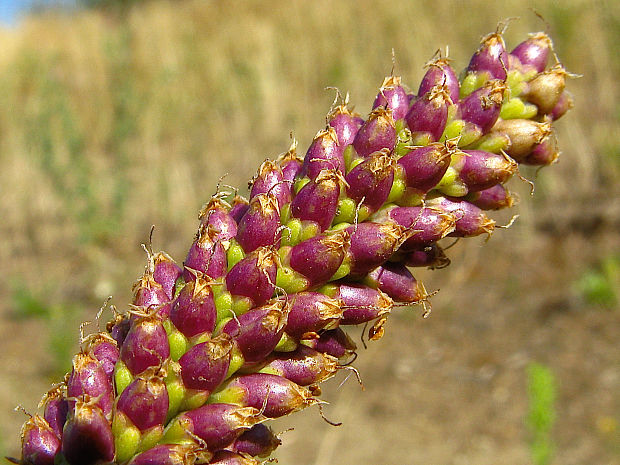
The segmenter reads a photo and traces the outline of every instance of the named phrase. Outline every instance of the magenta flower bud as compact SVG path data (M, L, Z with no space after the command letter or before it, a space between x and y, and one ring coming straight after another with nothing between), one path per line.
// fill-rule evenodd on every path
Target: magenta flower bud
M231 339L227 334L222 334L214 338L205 342L198 344L187 351L179 360L179 364L181 368L181 376L185 387L189 389L211 393L225 378L229 368L233 344Z
M315 179L323 169L334 170L344 174L345 168L343 153L344 147L339 144L337 133L330 125L328 128L320 131L316 135L305 156L300 176L307 176L311 179Z
M404 178L407 187L421 194L425 194L437 185L444 175L450 165L451 155L454 151L456 147L449 143L443 144L436 143L423 147L415 148L398 160L398 166L405 172L398 175Z
M321 333L318 339L303 340L303 344L325 354L341 359L349 357L354 354L357 348L352 339L340 328L336 328L336 329L325 331Z
M260 373L242 375L234 377L228 381L212 394L210 401L214 403L225 402L258 409L268 418L278 418L302 409L317 402L308 389L301 387L289 380L280 376Z
M270 428L263 424L257 424L240 435L229 448L233 452L249 455L253 457L258 457L265 458L270 456L277 447L281 445L281 441L273 432Z
M493 128L493 133L504 134L509 137L509 145L504 150L508 155L517 161L521 161L527 157L532 151L536 145L541 143L552 131L551 125L551 121L538 122L527 119L511 119L509 120L501 120L496 123Z
M542 32L529 34L529 38L518 45L509 53L518 59L524 70L532 69L538 72L544 71L546 67L549 53L553 48L552 42L548 35Z
M343 302L343 316L339 324L348 325L355 325L367 323L391 312L394 303L390 297L380 291L361 284L338 284L333 291L335 296Z
M540 143L536 145L530 154L520 162L527 165L548 166L555 162L559 156L559 151L557 143L557 139L554 133L551 133L544 139Z
M227 271L227 263L226 252L223 243L217 239L219 232L211 226L200 225L197 235L188 252L184 265L183 278L187 281L196 279L196 271L201 273L213 279L217 279L225 275Z
M215 451L228 446L244 432L260 422L265 421L266 417L262 415L258 409L251 407L241 407L237 405L224 403L214 403L205 405L196 409L182 413L173 420L165 433L164 440L175 442L199 437L209 450Z
M465 150L460 162L455 167L458 173L459 179L467 188L468 192L483 190L491 187L495 185L505 183L517 170L517 164L515 161L503 154L497 154L480 150Z
M376 268L369 273L364 281L365 284L384 293L396 302L414 303L423 300L426 296L423 285L417 281L404 264L400 263L387 262Z
M132 302L132 304L138 307L142 307L146 309L159 307L168 302L170 299L162 286L155 280L151 271L147 269L141 278L140 277L133 287L134 296Z
M291 308L289 313L285 330L287 334L297 339L306 339L310 337L314 337L320 330L333 328L337 326L342 314L341 301L317 292L301 292L287 297L291 304Z
M443 84L438 84L425 94L421 94L418 98L413 101L405 118L408 126L412 134L413 141L419 141L427 143L438 141L442 135L446 126L448 115L448 108L452 103L447 85Z
M472 57L466 72L486 72L491 79L496 79L505 80L507 75L506 70L508 63L508 55L506 51L503 38L501 32L495 32L484 37L479 48Z
M392 110L392 116L394 120L403 119L408 111L409 105L409 99L406 91L402 85L400 76L387 76L384 80L373 104L373 109L381 106Z
M168 411L169 403L168 391L162 375L157 367L152 367L136 379L123 390L117 401L115 415L122 414L139 430L143 433L154 428L160 428L163 432L163 429Z
M212 333L215 328L217 315L213 294L210 283L204 279L199 277L194 281L189 281L182 289L172 305L170 315L170 319L176 328L188 338L207 333Z
M425 66L428 68L419 86L418 95L423 96L433 88L438 85L445 85L451 102L455 104L459 101L460 88L460 84L455 72L449 64L449 59L439 57L430 62Z
M292 182L285 180L283 172L280 167L270 160L266 160L260 166L257 174L251 182L250 201L256 196L260 194L271 194L276 198L279 208L291 201Z
M63 431L61 450L68 463L84 465L94 465L104 462L112 462L115 453L114 438L110 423L106 418L101 409L94 403L77 399L75 407L70 413Z
M393 184L394 178L395 165L394 160L386 149L372 154L365 160L354 167L347 175L345 179L348 185L347 190L347 195L356 202L360 202L368 208L369 213L375 212L386 202Z
M226 450L221 450L216 452L213 458L209 463L211 465L260 465L259 461L249 456Z
M527 83L527 88L523 95L528 102L535 104L538 108L539 115L551 114L558 103L564 91L566 82L566 77L568 74L561 64L557 64L552 68L546 71L540 73Z
M233 200L231 208L229 214L235 221L238 224L249 208L249 202L243 196L236 195Z
M183 444L159 444L137 455L130 461L128 465L192 465L200 463L210 463L213 454L205 449L200 448L194 444L185 443Z
M338 368L338 359L334 357L322 353L304 345L300 345L295 351L284 353L275 353L268 359L266 364L260 370L261 373L268 373L281 376L301 386L308 386L318 384L332 377L336 372Z
M442 248L435 243L428 245L419 245L415 247L411 247L399 257L405 265L411 267L427 267L431 269L439 269L444 268L450 264L450 259L445 254Z
M272 246L279 247L280 239L280 211L278 205L278 201L273 194L260 194L251 199L249 209L240 220L236 239L246 253L250 253L260 247L265 246Z
M278 257L277 253L274 249L266 247L261 247L252 252L239 262L230 270L225 279L227 290L234 296L241 296L250 299L252 307L263 305L272 297L275 287L277 269Z
M571 93L567 91L563 91L558 100L556 104L550 114L551 119L554 121L560 118L574 106L574 101L573 97Z
M366 157L375 152L387 149L391 152L394 148L396 143L396 136L395 123L391 110L384 107L376 107L370 114L368 118L360 128L352 144L359 156Z
M214 196L208 203L203 206L199 213L199 218L201 225L206 228L211 227L213 231L212 240L217 241L226 241L235 237L237 232L237 224L235 220L230 214L229 210L219 197Z
M351 226L347 230L350 235L350 240L351 244L347 253L347 262L351 268L351 274L359 276L364 275L387 260L407 238L407 228L394 222L389 221L384 223L366 222Z
M246 363L255 363L264 359L268 354L272 352L280 340L286 326L287 316L290 307L285 301L277 300L267 305L250 310L225 324L221 331L229 335L240 350Z
M329 280L336 272L342 263L350 244L350 236L346 231L342 230L325 233L306 240L296 245L289 250L286 259L288 265L295 271L302 275L307 281L306 289L323 284Z
M500 114L501 107L504 100L504 93L506 89L506 85L503 81L495 80L491 80L482 87L473 92L458 104L457 117L480 128L482 134L488 133L498 119Z
M455 230L449 235L455 237L470 237L482 234L490 235L494 229L495 225L495 221L491 219L479 208L471 203L461 199L442 197L438 197L428 202L432 207L436 207L453 214L457 218L455 228Z
M282 169L283 177L284 181L294 182L301 170L302 169L303 161L297 154L297 142L294 138L289 149L289 150L280 156L277 161L278 166Z
M346 105L339 105L332 110L328 116L329 125L335 130L340 147L343 148L353 143L353 141L357 133L364 122L360 115L349 110Z
M66 385L60 383L48 391L43 397L38 407L44 407L44 419L60 439L68 413L69 404L66 398Z
M318 225L321 231L328 229L331 225L337 211L340 193L341 175L336 170L322 170L313 181L308 182L298 193L293 200L291 204L291 215L299 220L312 222Z
M159 252L152 256L153 272L153 279L161 285L169 299L173 299L174 290L177 280L182 275L182 270L166 252Z
M159 366L169 358L170 354L170 349L167 334L161 321L155 316L145 316L136 319L132 324L123 344L120 353L120 358L125 364L131 373L135 376L139 375L151 366Z
M41 418L38 414L29 418L23 426L21 431L22 449L22 460L20 463L31 465L54 465L54 459L60 447L60 438L45 419Z
M486 189L468 194L464 199L483 210L495 210L512 207L515 201L514 197L510 193L501 183Z
M454 215L439 208L407 207L393 207L382 212L382 217L387 214L387 218L408 229L410 233L403 247L406 249L411 246L415 247L420 244L428 244L433 243L448 235L455 230L456 218Z
M88 336L83 342L85 346L85 352L90 354L98 361L99 361L105 373L110 381L112 380L116 363L119 359L120 353L117 342L109 335L105 333L96 333Z
M76 398L86 395L90 396L95 404L101 409L106 417L110 419L114 400L114 390L110 379L104 370L101 363L90 354L79 352L73 359L73 369L67 381L67 397ZM76 401L70 401L70 406L74 405Z

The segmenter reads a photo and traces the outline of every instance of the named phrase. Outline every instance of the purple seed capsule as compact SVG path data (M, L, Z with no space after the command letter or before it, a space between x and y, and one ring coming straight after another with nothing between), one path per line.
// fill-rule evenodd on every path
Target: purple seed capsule
M465 150L460 162L455 168L457 170L459 179L467 188L468 192L472 192L486 189L498 184L505 183L517 170L517 163L513 160L504 154L497 154L480 150Z
M373 153L384 149L393 150L396 143L396 136L395 123L391 109L383 107L376 107L370 114L368 118L360 128L352 144L359 156L363 157L367 157Z
M120 353L120 358L125 364L131 373L135 376L140 374L150 367L160 365L168 359L170 355L170 349L167 334L161 321L155 316L144 316L134 320L122 346Z
M213 456L211 452L194 444L184 443L186 444L159 444L137 455L130 461L128 465L191 465L208 463Z
M289 149L289 150L281 155L276 161L282 170L284 181L294 182L302 168L303 160L297 154L297 142L294 138Z
M483 210L497 210L511 207L515 204L515 199L505 187L501 184L496 185L491 187L490 188L468 194L464 199L472 203Z
M347 228L347 231L350 235L350 245L347 255L347 261L351 268L351 275L361 276L367 273L387 260L407 238L407 228L400 225L394 222L389 221L384 223L364 222Z
M279 208L291 201L291 194L292 182L285 181L282 169L275 163L270 160L266 160L261 165L256 175L251 182L250 201L256 196L260 194L271 194L276 198Z
M307 176L311 179L315 179L323 169L334 170L344 174L345 169L345 164L343 154L344 147L339 144L337 133L330 125L329 128L319 131L316 135L305 155L302 169L299 176Z
M110 334L112 338L116 341L119 347L122 347L124 341L129 331L131 324L131 320L127 314L117 314L113 320L108 323L106 329Z
M154 278L151 271L147 270L142 277L140 277L133 287L134 297L133 296L132 304L138 307L142 307L146 309L159 307L163 304L167 303L170 299L164 289Z
M563 91L553 109L549 115L553 121L557 120L560 118L574 106L574 101L573 97L571 93L567 91Z
M281 354L275 354L271 356L260 370L261 373L268 373L281 376L301 386L308 386L320 383L332 377L338 369L338 359L334 357L322 353L304 345L300 345L295 351Z
M493 133L504 134L508 136L509 144L504 150L507 154L515 160L520 161L527 157L532 151L534 147L550 134L552 130L550 121L538 122L527 119L512 119L508 120L501 120L496 123L493 128Z
M290 306L284 300L276 300L271 303L262 307L256 308L233 319L224 325L221 332L230 336L241 352L246 363L255 363L262 360L273 351L280 340L284 331Z
M178 279L182 275L182 270L166 252L159 252L152 256L153 272L153 277L155 281L161 285L169 299L173 298L175 285Z
M217 279L225 275L227 271L227 263L226 252L222 241L217 239L219 231L210 226L200 225L197 235L188 252L184 265L183 278L187 281L196 279L196 275L195 271L199 272L213 279Z
M237 405L224 403L212 403L181 414L175 418L167 429L164 439L173 442L194 438L199 438L209 450L215 451L228 446L244 432L253 426L267 419L258 409L251 407L241 407Z
M427 143L438 141L443 133L448 119L448 107L453 103L451 99L447 85L443 84L439 84L431 88L427 93L423 94L413 101L405 118L408 126L412 134L413 141L423 141Z
M234 377L221 386L210 398L215 402L227 402L223 399L234 399L231 403L243 406L253 407L260 410L267 418L278 418L300 410L317 402L309 390L298 385L280 376L260 373L242 375Z
M532 69L538 72L544 71L546 67L549 53L553 48L552 42L548 35L543 32L529 34L529 38L516 46L510 53L510 54L518 59L524 71Z
M240 435L229 448L232 452L247 454L253 457L259 457L264 458L269 457L282 442L273 432L270 428L263 424L257 424Z
M109 335L105 333L97 333L88 336L83 342L86 353L90 353L95 359L99 361L102 366L103 370L111 381L113 377L114 369L120 355L117 342Z
M347 190L348 197L365 205L371 214L376 211L386 202L393 184L395 167L394 160L386 149L372 154L365 160L354 167L347 175L345 179L348 185Z
M66 460L71 464L90 465L111 462L114 458L115 451L114 440L111 425L99 407L88 400L77 399L75 407L70 413L63 431L61 450Z
M527 88L523 95L528 102L535 104L538 108L539 115L551 114L558 103L564 91L566 82L566 78L568 74L561 64L557 64L552 68L546 71L541 72L527 83Z
M273 249L268 247L260 247L246 256L245 258L240 261L230 270L225 279L227 290L234 296L238 296L247 297L251 302L251 307L259 306L265 303L272 297L275 287L278 258L277 252Z
M460 86L458 78L454 70L449 64L449 59L439 57L430 62L425 66L428 68L421 82L418 92L418 96L423 96L433 88L438 85L444 85L447 87L449 96L451 101L456 104L459 100Z
M412 246L425 245L433 243L448 235L455 230L456 217L451 213L439 208L409 207L393 207L381 212L381 219L386 217L390 220L395 222L408 230L409 234L407 239L403 245L405 250Z
M312 222L318 225L322 232L330 227L338 209L338 202L340 194L341 174L334 170L322 170L313 181L308 182L298 193L293 200L291 204L291 215L299 220Z
M110 418L114 401L114 390L111 381L108 377L99 361L90 354L80 352L72 360L73 369L67 381L67 397L76 398L86 395L90 396L95 404L102 410L106 418ZM74 405L76 401L70 401L70 406Z
M229 209L219 197L215 196L207 203L203 206L199 213L199 219L202 226L212 228L214 232L212 236L212 240L217 241L226 241L235 237L237 232L237 224L235 220L230 214Z
M116 405L115 415L123 415L139 430L143 433L154 428L160 428L162 433L168 411L169 403L168 393L161 370L157 367L152 367L137 378L125 388L118 398Z
M60 447L60 438L45 419L41 418L38 414L29 418L23 426L21 431L22 449L22 461L20 463L31 465L54 465L54 459Z
M355 325L367 323L391 312L394 304L393 300L383 292L361 284L339 284L335 290L335 296L343 301L343 316L340 323L344 325Z
M189 281L183 288L173 303L170 314L170 319L176 328L184 335L188 338L207 333L212 333L215 328L217 315L213 294L210 283L204 279L199 277L194 281Z
M437 185L444 175L450 165L451 155L456 148L450 143L443 144L435 143L425 147L415 148L398 160L398 165L402 171L399 171L399 177L404 178L406 186L418 193L425 194Z
M240 220L236 239L246 253L250 253L260 247L266 246L267 247L272 246L279 247L280 239L280 212L277 198L272 194L259 194L251 200L248 210Z
M295 271L302 275L307 281L306 289L323 284L329 280L336 272L342 263L346 253L350 245L350 234L342 229L337 231L325 233L306 240L296 245L289 250L286 259L287 264Z
M332 330L328 330L321 333L318 339L303 340L303 344L318 351L340 359L348 358L354 354L357 348L352 339L340 327Z
M43 397L39 404L39 407L44 407L44 419L60 439L68 413L69 404L66 398L66 384L59 384L50 389Z
M409 107L409 99L406 91L402 85L400 76L387 76L384 80L377 95L372 108L374 109L381 106L392 110L392 116L394 120L398 120L404 118Z
M484 37L481 41L480 46L471 59L467 69L468 74L472 72L477 73L486 72L491 79L496 79L505 80L507 75L506 70L508 63L508 58L503 38L501 32L495 32Z
M249 202L243 196L236 195L233 200L231 208L229 213L234 220L238 224L249 208Z
M320 330L334 328L338 323L342 315L341 301L317 292L301 292L287 297L291 304L291 308L289 313L285 330L288 335L300 340L315 336Z
M210 340L199 344L198 344L187 351L179 360L179 364L181 368L181 375L184 386L188 389L211 393L225 378L229 368L233 344L231 338L226 334L222 334Z
M401 302L410 303L419 302L426 298L426 293L422 284L418 282L404 264L398 263L387 262L376 268L369 273L365 279L364 283L384 293L396 302Z
M223 450L216 452L213 458L209 463L211 465L260 465L260 462L253 458L253 457L226 450Z
M419 245L416 247L411 247L399 257L405 265L411 267L427 267L430 269L439 269L447 267L450 263L450 259L445 254L442 248L434 243L429 245Z
M339 105L332 110L328 116L328 124L335 130L340 147L345 147L353 143L353 141L357 133L364 122L360 115L349 110L346 105Z
M457 218L455 228L455 230L449 235L453 237L471 237L483 234L489 235L493 232L495 225L495 221L491 219L479 208L471 203L461 199L444 197L438 197L428 202L432 207L436 207L453 214Z
M504 100L504 93L506 89L506 85L503 81L497 80L491 80L482 87L473 92L459 103L456 117L479 128L482 134L488 133L498 119L500 114L501 107Z
M527 165L546 166L550 165L555 162L556 162L559 156L559 152L556 135L552 132L538 144L534 148L530 154L520 162Z

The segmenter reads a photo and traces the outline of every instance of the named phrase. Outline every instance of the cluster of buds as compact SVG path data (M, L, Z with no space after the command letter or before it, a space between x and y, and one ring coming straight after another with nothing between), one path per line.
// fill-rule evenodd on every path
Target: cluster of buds
M22 458L13 462L32 465L113 463L134 465L257 464L281 443L266 422L321 403L319 384L349 366L357 348L345 328L368 324L367 339L378 340L383 334L386 321L395 307L418 303L428 315L428 293L409 269L417 267L444 268L450 263L440 243L443 238L490 235L496 226L488 211L513 206L513 197L504 186L521 164L545 166L557 160L558 150L552 124L572 106L571 96L564 90L567 73L559 62L547 67L554 50L547 34L534 33L508 53L500 30L485 37L459 79L445 56L431 60L417 92L411 92L395 74L386 77L365 120L339 96L327 115L327 126L316 134L303 159L296 156L296 143L275 161L265 160L251 182L248 200L234 193L219 192L200 210L198 231L181 266L165 253L149 251L145 274L136 282L130 311L115 314L105 331L82 338L81 351L74 357L72 371L41 400L42 415L31 415L22 429Z

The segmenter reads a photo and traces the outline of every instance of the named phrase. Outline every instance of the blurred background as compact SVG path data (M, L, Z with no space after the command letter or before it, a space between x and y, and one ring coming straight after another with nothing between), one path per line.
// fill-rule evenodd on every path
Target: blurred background
M522 201L514 210L494 216L502 225L516 212L521 216L509 230L497 230L487 243L482 237L461 241L449 250L450 268L416 274L431 289L438 289L429 319L422 319L420 308L400 309L388 322L385 338L359 350L358 366L366 389L342 374L324 385L327 418L345 423L337 428L325 423L314 407L275 424L275 430L287 430L277 456L282 464L535 465L620 464L620 113L618 109L620 61L620 3L608 1L452 1L448 2L328 1L63 1L54 8L44 3L3 2L0 17L0 153L0 445L0 455L19 455L19 429L26 416L12 411L18 403L33 413L42 394L69 369L72 354L77 350L79 322L92 319L107 296L123 311L130 300L132 283L142 272L146 257L141 247L154 224L153 249L164 249L182 263L197 225L197 210L214 193L218 179L243 189L262 160L288 150L292 130L304 154L334 98L330 85L349 93L358 112L367 114L379 86L392 67L392 48L396 58L395 72L415 90L434 51L448 47L455 69L463 69L484 34L494 31L498 21L518 15L504 34L509 50L533 31L548 30L558 55L569 71L584 76L567 82L577 107L556 124L562 152L558 164L540 171L523 169L521 175L535 181L536 193L530 198L528 184L514 178L509 185Z

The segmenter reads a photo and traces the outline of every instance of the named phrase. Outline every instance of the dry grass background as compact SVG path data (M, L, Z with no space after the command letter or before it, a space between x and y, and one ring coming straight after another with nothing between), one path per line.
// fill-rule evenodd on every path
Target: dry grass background
M573 286L587 269L620 252L620 161L618 95L620 8L616 2L570 0L565 2L485 1L414 2L360 1L205 1L147 2L121 18L95 12L28 18L16 29L0 31L0 287L0 374L0 452L15 454L21 416L10 411L19 402L32 411L42 392L65 370L76 347L78 322L92 316L108 294L121 309L129 301L131 283L141 272L145 256L138 244L147 240L151 224L155 224L154 249L165 249L181 262L195 230L197 209L209 198L223 173L228 184L242 187L265 157L274 157L288 148L291 129L299 140L302 153L320 127L334 95L326 85L348 91L359 112L366 113L385 74L390 74L392 47L404 82L416 89L426 62L437 49L448 46L456 68L463 68L482 35L493 30L499 20L518 15L505 34L509 46L545 26L527 7L534 7L546 18L560 58L569 70L585 77L568 82L578 106L557 124L562 153L559 164L542 172L524 171L538 185L535 197L530 199L525 184L513 181L512 187L521 194L520 219L511 230L497 232L488 244L475 240L463 241L452 250L453 265L445 271L422 274L430 287L441 287L430 321L410 314L394 317L384 340L361 353L360 365L368 391L361 393L353 382L328 384L329 417L346 423L336 432L311 411L296 415L279 456L282 464L521 464L529 462L524 371L530 359L546 362L559 378L558 423L554 432L558 464L620 464L620 402L619 311L587 304Z

